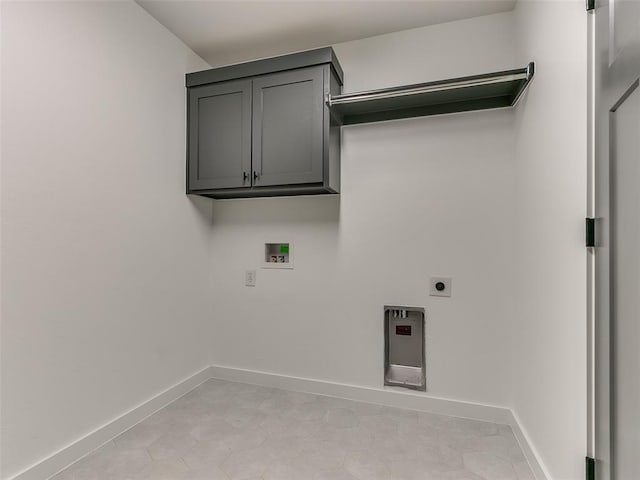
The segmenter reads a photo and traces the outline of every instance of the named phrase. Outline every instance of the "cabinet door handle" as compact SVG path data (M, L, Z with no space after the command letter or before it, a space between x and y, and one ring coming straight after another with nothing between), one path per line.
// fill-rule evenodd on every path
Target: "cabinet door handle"
M244 171L243 172L243 184L247 182L249 180L249 176L248 172Z
M258 179L259 181L259 173L258 175L257 171L253 171L253 176L254 184Z

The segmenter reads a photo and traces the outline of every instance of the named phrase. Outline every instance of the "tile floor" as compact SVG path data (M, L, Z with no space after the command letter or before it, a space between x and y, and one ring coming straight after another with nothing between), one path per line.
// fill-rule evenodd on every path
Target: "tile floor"
M137 425L53 478L59 480L328 480L532 480L533 476L511 430L508 426L380 406L340 399L217 380L210 380Z

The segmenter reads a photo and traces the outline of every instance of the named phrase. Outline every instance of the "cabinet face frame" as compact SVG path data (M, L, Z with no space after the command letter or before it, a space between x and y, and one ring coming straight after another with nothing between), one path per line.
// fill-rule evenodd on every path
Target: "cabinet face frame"
M251 121L252 95L250 78L241 80L231 81L200 86L189 89L188 94L188 114L189 126L188 131L187 192L212 189L251 187ZM240 158L230 159L234 165L236 171L231 175L205 178L201 178L200 173L208 159L204 158L199 140L203 129L207 127L202 125L201 106L203 101L216 98L222 99L227 95L239 94L241 98L240 111L232 112L238 117L240 133ZM222 114L213 120L225 122L230 115Z

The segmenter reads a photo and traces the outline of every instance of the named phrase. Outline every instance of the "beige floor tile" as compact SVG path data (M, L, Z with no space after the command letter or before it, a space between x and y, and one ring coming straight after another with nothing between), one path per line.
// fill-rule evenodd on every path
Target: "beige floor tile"
M391 480L391 473L387 464L378 457L369 453L355 453L347 456L344 463L344 468L353 476L360 480Z
M198 441L218 440L224 440L236 434L240 430L227 422L222 418L206 418L196 425L189 433Z
M60 478L67 478L75 480L119 480L131 478L138 474L151 463L151 459L145 449L131 449L109 448L107 449L102 449L72 465L69 469L58 477L56 475L56 480Z
M509 438L502 435L485 436L466 438L454 444L453 447L464 453L479 452L492 454L512 463L521 462L525 460L524 456L517 443L515 438Z
M149 445L161 437L165 430L160 426L143 422L134 426L115 438L114 441L117 447L124 449L146 448Z
M388 416L376 415L371 415L358 417L360 429L366 434L370 435L375 438L387 438L390 436L396 436L399 432L399 426L397 422Z
M314 467L303 459L298 457L291 459L287 459L272 463L267 469L261 477L265 480L313 480L316 471Z
M165 459L178 458L184 455L185 453L198 444L197 440L187 432L169 430L148 446L147 450L153 460L161 460Z
M246 450L232 453L219 467L233 480L244 480L253 477L261 477L274 460L266 449L258 449Z
M428 479L441 477L448 472L456 470L460 470L464 468L463 459L461 454L454 452L444 452L439 448L435 448L420 452L419 454L409 453L403 457L398 455L388 462L394 479L411 480L418 480L424 478Z
M360 480L356 477L355 477L344 468L340 467L335 469L316 472L312 480Z
M382 413L384 407L380 405L338 398L326 397L326 403L329 408L346 408L352 410L357 416L362 417L360 416L378 415Z
M195 470L191 470L178 476L175 480L230 480L230 478L220 469L216 465L212 465L206 468ZM261 480L258 476L255 480Z
M359 425L359 419L352 410L345 408L330 408L327 412L324 420L328 425L339 428L354 427Z
M133 478L133 480L174 480L179 477L188 472L188 468L181 458L169 458L161 460L153 461L137 474Z
M448 472L444 472L440 477L440 480L487 480L467 470L463 469L461 470L457 470Z
M209 441L199 442L192 448L182 455L182 458L187 466L191 469L196 470L201 470L210 465L219 465L230 456L231 451L225 443L218 440L207 440Z
M279 394L272 394L271 396L263 400L257 408L262 412L268 415L280 415L284 414L292 409L294 405L293 401Z
M343 466L347 453L343 446L338 443L327 441L319 440L312 438L305 438L301 443L301 447L300 457L306 462L311 465L317 470L337 468Z
M467 453L463 455L465 468L486 480L518 480L516 472L511 463L501 458L489 453Z
M218 380L210 380L119 436L100 449L57 475L54 480L403 480L534 480L531 471L510 428L502 425L388 407L341 399Z
M294 403L292 407L287 411L280 415L285 418L289 418L298 421L320 421L324 420L328 410L326 403L318 400L301 403Z

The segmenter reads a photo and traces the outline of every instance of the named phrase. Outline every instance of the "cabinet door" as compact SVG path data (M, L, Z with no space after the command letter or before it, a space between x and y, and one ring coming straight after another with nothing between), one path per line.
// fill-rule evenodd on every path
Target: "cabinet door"
M253 184L258 187L265 186L312 183L322 182L323 178L323 76L323 66L290 71L258 77L253 80Z
M243 187L250 187L251 163L251 80L241 80L196 87L189 89L189 117L188 190L198 190Z

